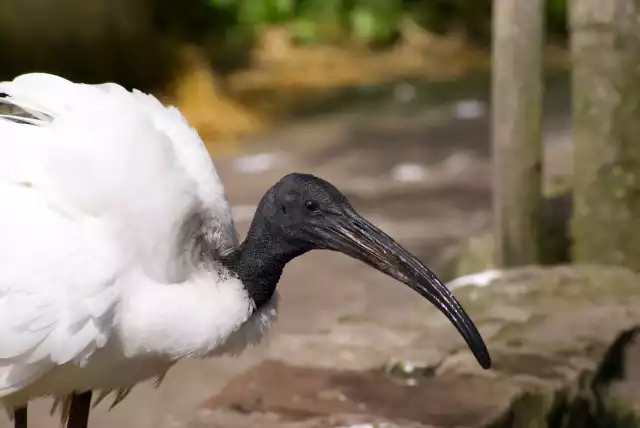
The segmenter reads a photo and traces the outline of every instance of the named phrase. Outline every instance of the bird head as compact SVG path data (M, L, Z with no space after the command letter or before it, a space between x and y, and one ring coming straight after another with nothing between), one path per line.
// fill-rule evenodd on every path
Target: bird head
M325 249L339 252L359 260L408 286L437 307L450 320L460 333L483 368L491 367L491 360L485 344L473 322L452 294L433 272L414 256L385 233L357 213L342 193L330 183L312 175L295 173L285 176L269 190L261 200L257 213L261 220L262 230L277 238L278 245L295 249L296 255L315 249Z

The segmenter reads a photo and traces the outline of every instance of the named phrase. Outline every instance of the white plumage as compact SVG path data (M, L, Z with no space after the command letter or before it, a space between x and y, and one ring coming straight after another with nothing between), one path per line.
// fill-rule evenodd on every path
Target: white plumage
M8 94L0 103L17 107L30 115L0 115L0 344L0 399L9 411L35 397L50 395L62 400L74 391L93 390L125 392L139 381L163 375L178 359L239 351L249 343L257 342L276 316L277 295L257 314L240 281L220 267L206 268L194 263L191 255L198 245L193 228L209 227L203 237L223 254L239 244L222 184L199 136L175 108L166 108L152 96L136 91L130 92L115 84L93 85L76 84L49 74L28 74L0 84L0 93Z

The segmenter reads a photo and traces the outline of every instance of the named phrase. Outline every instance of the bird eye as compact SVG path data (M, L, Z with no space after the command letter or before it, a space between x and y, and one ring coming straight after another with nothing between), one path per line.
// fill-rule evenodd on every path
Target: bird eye
M319 204L315 201L311 200L307 200L305 203L305 205L306 209L310 212L315 212L319 210Z

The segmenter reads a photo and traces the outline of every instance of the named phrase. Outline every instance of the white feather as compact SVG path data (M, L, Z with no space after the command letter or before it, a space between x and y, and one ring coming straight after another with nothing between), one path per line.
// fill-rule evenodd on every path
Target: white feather
M239 244L223 187L201 139L175 108L165 108L155 97L138 92L129 92L116 84L90 85L76 84L56 76L36 72L0 84L0 93L8 94L0 102L18 107L33 118L26 121L12 120L12 114L0 115L0 231L0 399L8 406L23 404L35 396L52 395L63 400L71 391L93 389L125 391L143 379L162 376L179 358L237 352L246 345L257 342L276 317L275 300L254 315L253 303L240 282L220 268L206 271L192 264L188 253L192 219L208 228L207 236L223 253Z

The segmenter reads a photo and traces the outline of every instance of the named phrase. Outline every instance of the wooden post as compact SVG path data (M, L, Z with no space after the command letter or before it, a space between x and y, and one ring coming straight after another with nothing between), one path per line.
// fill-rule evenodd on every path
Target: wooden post
M572 227L574 240L573 257L576 262L623 265L636 270L640 269L640 3L636 0L571 0L569 4L571 33L574 159L574 209Z
M538 257L539 213L541 202L542 155L541 138L541 120L543 81L542 57L544 26L543 22L544 0L494 0L493 5L492 112L494 238L496 245L496 266L507 267L537 263Z

